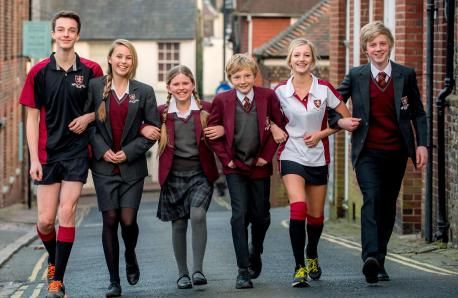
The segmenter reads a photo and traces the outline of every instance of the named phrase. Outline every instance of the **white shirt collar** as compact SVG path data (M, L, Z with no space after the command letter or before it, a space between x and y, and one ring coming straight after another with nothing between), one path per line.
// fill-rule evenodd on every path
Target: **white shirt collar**
M112 80L111 90L114 90L115 93L118 98L121 99L123 98L125 94L129 94L130 84L129 80L126 87L126 89L123 93L119 94L116 92L115 87L113 83L113 82Z
M292 81L294 77L292 75L288 80L286 84L286 94L284 94L288 97L292 97L295 93L294 85L293 85ZM318 80L313 74L311 74L312 78L312 83L310 88L309 93L310 94L314 96L318 96L317 92Z
M253 88L247 93L249 94L244 94L237 90L236 91L237 97L239 101L243 104L243 101L246 96L249 99L250 103L253 101L254 96L254 92Z
M176 106L176 100L172 95L172 97L169 104L168 113L176 113L179 118L181 118L186 119L191 113L191 111L195 110L199 111L200 110L194 97L195 96L191 96L191 103L189 109L184 113L180 113Z
M371 68L371 71L373 78L377 78L377 75L382 71L387 74L387 76L386 80L387 80L391 77L392 71L392 67L390 59L386 67L382 70L377 69L372 63L370 64Z

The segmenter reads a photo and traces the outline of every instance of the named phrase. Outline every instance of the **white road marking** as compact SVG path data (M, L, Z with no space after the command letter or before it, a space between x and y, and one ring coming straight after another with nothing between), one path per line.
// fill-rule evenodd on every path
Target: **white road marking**
M389 260L400 264L426 272L441 275L458 275L458 272L453 271L428 264L397 254L393 253L388 253L386 257ZM350 240L335 236L323 233L321 238L344 247L352 249L361 252L361 245L358 243ZM283 227L288 228L289 226L289 220L284 220L280 223Z
M39 283L41 284L38 284L36 288L34 290L31 296L29 297L34 298L39 297L40 292L44 285L44 283Z
M231 208L230 203L226 202L226 200L222 199L224 198L218 196L214 196L213 199L216 203L222 207L228 209L226 210L231 210Z
M29 282L32 282L36 280L38 273L41 269L45 260L47 257L48 253L44 253L37 262L34 267L31 274L28 279Z
M24 292L28 287L28 285L24 285L20 287L19 290L18 290L10 297L13 298L21 298Z
M29 275L28 281L31 282L35 281L37 277L38 273L42 268L45 260L48 254L46 251L40 258L35 265L30 276ZM90 207L83 207L78 210L78 211L76 223L76 227L80 226L82 222L89 212L90 211ZM44 285L43 283L39 283L35 288L32 295L32 297L38 297ZM42 279L46 279L47 275L47 270L44 270L42 277ZM36 292L36 296L33 296ZM20 297L22 296L23 290Z

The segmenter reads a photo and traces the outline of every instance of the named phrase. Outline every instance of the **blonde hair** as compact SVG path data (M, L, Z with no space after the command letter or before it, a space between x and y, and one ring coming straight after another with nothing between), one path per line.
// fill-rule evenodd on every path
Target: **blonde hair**
M196 87L196 83L193 75L191 71L187 66L181 65L177 65L168 71L166 77L166 85L169 86L171 82L177 75L182 74L189 78L194 86L192 93L200 110L200 120L202 128L203 129L207 127L207 122L209 114L207 111L203 110L203 106L201 100L198 95ZM172 95L169 91L167 98L163 111L161 115L161 136L159 141L158 150L158 157L162 154L167 146L169 146L166 125L168 110L172 96Z
M291 64L291 60L293 52L297 47L305 45L308 45L310 48L312 56L312 60L311 70L314 70L318 61L317 51L316 48L313 43L309 40L303 37L302 37L294 39L290 43L288 49L288 53L286 59L287 66L291 69L292 69Z
M361 28L360 35L360 39L361 47L364 53L368 52L367 51L367 43L371 41L380 35L385 35L388 39L390 49L390 53L394 45L394 39L392 34L389 28L388 28L380 21L375 21L365 25Z
M123 39L116 39L112 44L109 51L107 58L109 59L113 53L116 47L120 46L124 46L128 48L132 57L132 65L130 70L127 76L129 80L135 78L136 71L138 64L138 57L135 48L130 41ZM102 96L102 101L97 110L97 116L100 121L104 122L106 118L106 112L105 103L109 96L111 90L112 84L112 65L108 62L108 67L106 79Z
M231 76L237 72L247 68L251 70L255 77L257 75L258 67L256 62L250 55L246 54L234 54L227 63L225 68L226 74L229 80L231 80Z

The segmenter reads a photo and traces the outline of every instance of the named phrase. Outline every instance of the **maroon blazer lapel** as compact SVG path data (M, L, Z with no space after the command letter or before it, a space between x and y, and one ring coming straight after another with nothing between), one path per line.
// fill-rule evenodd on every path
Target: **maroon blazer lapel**
M166 129L167 127L168 142L167 146L171 146L174 147L174 113L169 113L167 114Z
M234 139L235 123L235 113L237 101L237 97L235 89L229 92L228 91L227 105L225 105L225 112L224 110L225 115L223 116L225 120L224 122L224 126L226 135L226 139L228 143L228 147L232 149Z

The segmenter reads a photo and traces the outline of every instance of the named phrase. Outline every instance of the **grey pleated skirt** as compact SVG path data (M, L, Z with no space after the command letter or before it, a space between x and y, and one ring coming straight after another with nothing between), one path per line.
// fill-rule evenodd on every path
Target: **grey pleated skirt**
M161 189L157 213L157 217L163 221L171 221L183 218L189 218L191 207L201 207L207 210L210 204L213 192L213 184L209 182L209 181L201 169L197 170L187 171L171 171L168 176L166 181Z

